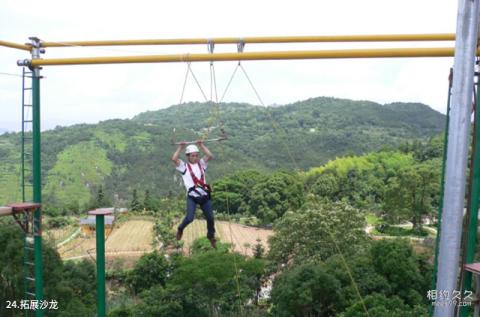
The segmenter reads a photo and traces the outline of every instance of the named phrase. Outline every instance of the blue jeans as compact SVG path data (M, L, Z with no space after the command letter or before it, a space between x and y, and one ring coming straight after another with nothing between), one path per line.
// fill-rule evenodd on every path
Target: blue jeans
M215 234L214 218L213 214L212 203L210 199L208 201L201 205L200 206L206 219L207 223L207 238L214 238ZM178 230L185 230L183 229L194 220L196 207L197 204L195 202L191 197L187 196L187 213L181 224L179 225Z

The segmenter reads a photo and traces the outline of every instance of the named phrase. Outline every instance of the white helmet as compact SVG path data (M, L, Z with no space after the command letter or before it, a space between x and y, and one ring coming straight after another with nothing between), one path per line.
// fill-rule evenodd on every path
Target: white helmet
M185 154L191 154L189 153L199 152L199 150L197 146L193 144L192 145L188 145L186 148Z

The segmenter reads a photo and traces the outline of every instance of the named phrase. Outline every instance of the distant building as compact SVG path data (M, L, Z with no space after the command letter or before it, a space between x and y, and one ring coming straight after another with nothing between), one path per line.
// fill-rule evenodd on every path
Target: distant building
M120 215L121 214L126 214L128 213L128 209L126 208L114 208L113 212Z
M90 215L85 218L81 219L80 218L80 223L82 234L85 236L90 236L94 235L95 231L96 221L96 217L92 215ZM105 235L109 235L110 233L113 229L114 222L115 220L115 216L111 215L106 215L108 216L104 216L105 228Z

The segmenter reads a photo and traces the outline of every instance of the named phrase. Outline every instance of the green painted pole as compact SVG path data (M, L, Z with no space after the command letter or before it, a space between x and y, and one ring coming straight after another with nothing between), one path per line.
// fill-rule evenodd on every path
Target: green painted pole
M97 317L105 317L106 312L105 285L105 254L104 219L104 215L96 215L96 253L97 275Z
M33 67L32 69L32 154L33 194L33 202L41 204L42 201L41 190L42 183L41 178L41 130L40 126L41 122L40 99L40 73L41 67ZM34 212L33 221L34 247L34 253L35 297L39 302L43 301L44 296L43 291L43 272L42 249L42 231L41 222L42 218L41 207ZM31 49L32 58L39 58L41 53L39 38L31 37L32 51ZM41 308L35 311L35 317L42 317L44 312Z
M436 290L436 285L438 266L438 260L439 246L443 206L444 188L445 172L448 138L448 131L450 112L450 105L451 93L453 74L453 70L454 69L450 68L449 81L447 103L447 110L445 128L444 134L443 155L442 165L441 182L440 194L438 212L438 218L436 242L435 248L434 267L432 279L432 290ZM429 308L429 317L433 316L433 301Z
M471 189L470 218L467 234L467 242L465 254L465 264L473 263L477 241L478 219L479 198L480 190L480 113L480 102L478 99L478 92L479 84L476 83L477 90L476 97L477 95L474 116L474 129L475 127L472 154L472 162L473 176L471 184ZM463 291L471 291L472 285L472 272L465 271L465 277L463 283ZM467 317L472 310L472 306L462 306L460 312L460 317Z
M32 125L33 151L32 155L33 165L33 201L40 204L42 200L41 193L41 143L40 120L40 83L39 68L34 68L32 76ZM43 300L43 276L42 253L41 210L39 207L34 213L34 233L35 231L34 239L35 279L35 290L36 298L39 302ZM43 310L36 310L35 313L36 317L40 317L43 316Z

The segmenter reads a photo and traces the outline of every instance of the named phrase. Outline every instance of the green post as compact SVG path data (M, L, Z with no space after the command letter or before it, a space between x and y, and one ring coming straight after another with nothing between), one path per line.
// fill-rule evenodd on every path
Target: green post
M476 94L476 106L474 116L474 127L475 127L472 154L471 167L473 170L473 176L471 184L471 200L469 214L470 212L470 220L468 224L468 228L466 241L467 241L465 253L465 264L473 263L477 241L478 219L479 198L480 190L480 102L478 99L478 94ZM471 291L472 285L472 272L464 271L463 291ZM473 307L462 306L460 312L460 317L467 317L472 308ZM478 91L479 84L477 82L476 86Z
M96 210L90 211L87 213L90 215L95 215L96 219L96 225L95 229L96 233L96 247L97 283L97 317L106 317L106 299L105 276L105 215L109 215L113 212L111 210L101 209Z
M97 303L98 317L104 317L106 312L105 309L106 304L105 303L105 259L104 222L104 215L96 215L96 244L97 248L96 252L97 256L96 258L97 266Z
M33 167L33 202L37 203L41 203L42 199L41 194L41 147L40 112L40 81L39 68L34 68L32 74L32 135L33 151L32 155ZM39 207L34 213L34 235L35 283L35 288L36 300L41 301L43 300L43 280L42 273L43 269L42 260L42 251L41 210ZM35 310L35 316L38 317L43 316L43 310Z
M445 129L444 135L443 156L442 164L441 183L439 203L438 212L438 220L436 241L435 248L434 267L432 279L432 290L436 290L436 285L438 265L438 256L441 226L441 222L443 207L444 186L445 172L446 158L447 152L449 119L450 113L450 101L452 84L453 74L453 69L450 67L449 82L448 94L447 101L447 109ZM432 303L429 307L429 317L433 316L433 306Z

